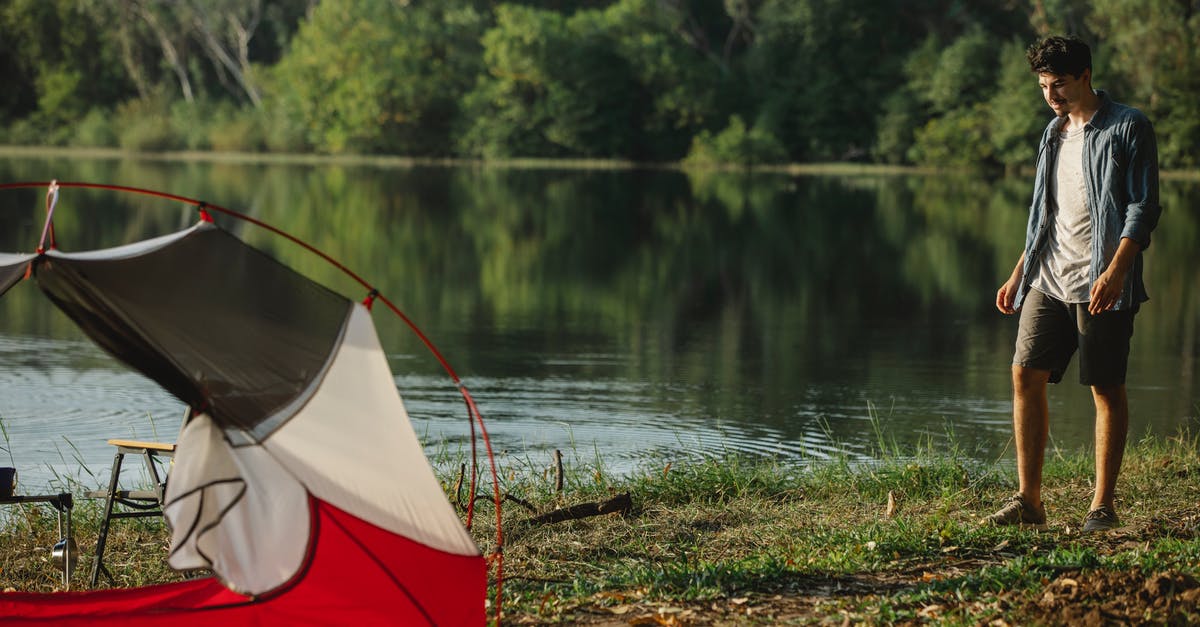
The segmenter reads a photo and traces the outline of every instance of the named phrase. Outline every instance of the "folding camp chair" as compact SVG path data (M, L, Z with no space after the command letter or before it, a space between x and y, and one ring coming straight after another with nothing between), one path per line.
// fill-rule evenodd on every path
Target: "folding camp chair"
M97 584L101 571L112 581L112 576L102 563L111 520L117 519L161 516L165 497L166 477L159 474L158 459L174 457L176 445L172 443L149 442L117 439L109 439L107 443L116 447L108 489L86 492L88 498L104 498L106 502L98 536L90 582L93 587ZM129 490L120 488L120 474L125 455L138 455L143 459L151 481L151 489Z
M108 489L87 492L85 496L89 498L105 498L105 508L98 535L90 582L93 587L97 585L101 571L112 582L112 574L102 565L110 523L115 519L151 517L163 515L167 478L160 473L159 464L164 459L173 460L177 444L117 439L109 439L107 443L116 447ZM151 483L151 489L128 490L120 488L120 474L125 455L136 455L142 458ZM191 409L185 411L180 430L181 434L192 416Z

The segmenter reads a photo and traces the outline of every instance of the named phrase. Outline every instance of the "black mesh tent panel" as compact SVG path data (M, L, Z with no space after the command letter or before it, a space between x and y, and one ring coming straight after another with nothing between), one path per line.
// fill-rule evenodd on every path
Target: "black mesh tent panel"
M42 290L102 348L154 380L197 411L205 411L226 429L249 431L259 441L296 411L318 383L337 345L353 303L306 278L208 222L201 224L162 246L127 254L88 253L79 255L47 254L36 259L34 273Z

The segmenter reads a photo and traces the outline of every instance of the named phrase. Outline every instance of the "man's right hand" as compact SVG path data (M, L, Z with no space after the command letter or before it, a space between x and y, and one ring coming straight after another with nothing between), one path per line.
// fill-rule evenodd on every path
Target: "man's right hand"
M1015 314L1016 310L1014 306L1016 295L1018 289L1019 277L1013 276L1003 285L998 289L996 297L996 306L999 311L1007 315Z
M1018 258L1014 269L1006 283L1001 286L997 292L996 299L996 306L999 311L1007 315L1010 315L1016 312L1014 305L1020 281L1023 275L1024 257L1024 253Z

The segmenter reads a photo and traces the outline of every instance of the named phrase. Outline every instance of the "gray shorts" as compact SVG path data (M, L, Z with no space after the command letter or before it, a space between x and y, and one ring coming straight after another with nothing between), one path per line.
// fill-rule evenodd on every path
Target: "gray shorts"
M1066 368L1076 350L1080 353L1079 381L1084 385L1105 387L1125 383L1134 313L1128 310L1104 312L1094 316L1087 312L1087 303L1065 303L1034 289L1030 289L1021 310L1013 364L1026 367L1050 371L1050 383L1061 382Z

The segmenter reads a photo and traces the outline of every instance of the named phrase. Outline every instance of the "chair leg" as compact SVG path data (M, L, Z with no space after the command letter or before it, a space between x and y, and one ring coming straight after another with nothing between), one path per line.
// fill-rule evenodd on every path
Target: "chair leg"
M163 507L165 500L165 488L164 483L160 478L157 467L155 463L155 455L147 448L143 453L146 466L160 509Z
M118 487L120 470L124 454L119 451L114 458L104 513L100 526L90 583L93 588L97 585L102 570L111 582L112 576L103 565L103 556L114 503Z

